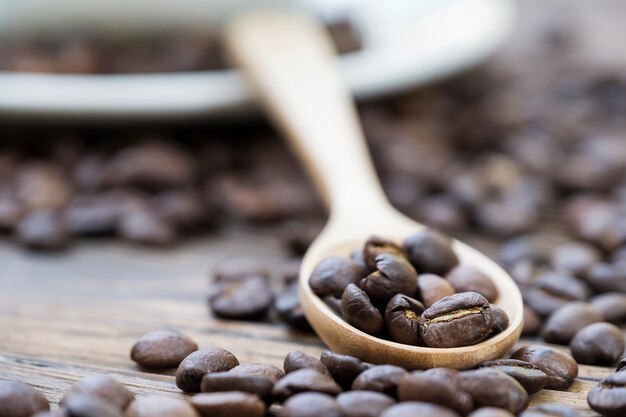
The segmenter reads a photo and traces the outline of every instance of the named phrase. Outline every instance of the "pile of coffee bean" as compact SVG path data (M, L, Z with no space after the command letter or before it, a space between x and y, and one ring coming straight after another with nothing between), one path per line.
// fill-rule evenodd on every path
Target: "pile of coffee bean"
M508 328L508 318L505 311L492 304L498 297L498 290L490 278L474 267L460 264L452 246L452 239L439 232L427 229L408 237L402 246L388 240L374 236L366 241L362 250L354 251L350 260L337 256L324 259L314 269L309 279L309 284L313 292L320 297L332 297L340 299L343 318L351 325L364 332L405 344L444 348L473 345Z

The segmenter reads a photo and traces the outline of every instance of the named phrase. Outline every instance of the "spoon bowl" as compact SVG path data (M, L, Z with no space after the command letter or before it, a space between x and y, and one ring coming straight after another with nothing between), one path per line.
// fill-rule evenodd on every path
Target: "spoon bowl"
M332 43L320 25L308 17L290 12L265 10L250 12L239 16L228 25L224 35L227 49L257 90L258 96L275 125L282 131L302 161L330 211L328 224L306 253L300 272L299 283L300 300L306 317L320 338L334 351L355 356L367 362L399 365L408 369L447 367L459 369L471 368L481 362L503 356L518 341L522 328L523 304L519 290L510 276L493 261L468 245L455 240L452 245L461 263L475 267L491 278L500 293L496 304L506 312L509 318L509 327L503 332L476 345L454 348L433 348L412 346L386 340L364 333L345 322L338 312L336 300L325 301L313 293L308 284L310 274L321 260L330 256L348 256L352 250L362 248L368 236L375 235L402 243L408 236L426 227L401 214L389 203L379 182L366 146L362 130L350 95L335 66Z

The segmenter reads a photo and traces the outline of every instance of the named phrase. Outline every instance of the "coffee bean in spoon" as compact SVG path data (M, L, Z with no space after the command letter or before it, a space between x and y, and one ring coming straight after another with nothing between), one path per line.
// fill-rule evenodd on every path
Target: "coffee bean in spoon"
M609 376L601 381L590 390L587 397L588 404L591 408L604 416L611 417L618 417L626 415L626 371L621 371Z
M225 372L239 365L237 358L231 353L223 349L214 347L216 348L207 348L196 351L187 356L181 363L178 368L176 375L176 385L182 390L186 392L199 392L200 390L202 377L209 372Z
M372 271L376 270L376 259L378 255L386 253L392 255L404 258L406 257L404 250L400 246L393 242L376 236L372 236L367 239L363 249L363 259L369 270Z
M446 274L459 263L458 259L452 247L450 238L438 232L431 230L424 230L413 235L406 239L404 243L404 248L410 261L418 273L433 273L442 276Z
M571 341L570 348L572 355L577 362L583 364L611 366L615 364L623 353L626 348L626 344L624 340L624 335L620 328L612 324L603 322L588 325L577 332Z
M411 265L404 257L386 253L381 253L375 259L375 263L376 267L375 271L360 280L359 287L363 289L374 303L387 303L395 294L402 294L412 296L416 293L417 287L417 275L414 269Z
M349 324L369 334L377 334L383 331L384 327L384 321L380 312L372 303L369 297L364 291L354 284L349 284L345 289L341 298L341 309L343 317Z
M309 284L314 293L321 297L330 295L336 298L341 298L345 288L350 284L358 283L361 279L367 275L365 268L357 263L341 257L330 257L321 261L314 269L309 280Z
M508 316L506 312L495 304L490 304L490 308L492 312L493 318L493 327L492 325L491 336L502 332L508 328L509 322Z
M150 368L160 369L177 367L187 356L198 349L197 344L187 336L175 330L160 330L142 336L133 346L131 350L131 359L143 367Z
M401 294L396 294L388 303L386 307L384 316L386 328L392 340L396 342L412 345L416 345L420 342L419 327L420 317L424 310L423 304L416 300L408 296Z
M511 355L511 359L515 359L525 361L530 363L544 372L549 377L544 388L558 390L566 390L571 386L578 375L578 366L575 360L570 356L556 349L547 346L536 344L532 344L520 348Z
M453 295L456 292L450 283L446 279L434 274L426 273L424 274L420 274L417 281L419 298L426 308L428 308L438 301L447 296Z
M13 417L29 417L33 414L39 411L48 410L49 406L48 400L39 392L26 383L19 381L0 381L0 416Z
M498 296L498 291L492 280L480 271L471 266L461 264L452 269L446 276L447 281L449 282L457 293L464 292L475 292L480 294L490 302L494 302Z

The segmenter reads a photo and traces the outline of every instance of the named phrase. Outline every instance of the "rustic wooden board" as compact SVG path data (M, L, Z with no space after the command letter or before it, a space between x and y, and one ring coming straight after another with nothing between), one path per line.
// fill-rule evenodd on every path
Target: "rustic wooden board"
M207 270L216 260L231 254L247 254L281 262L284 254L279 241L261 229L231 232L191 242L169 250L143 249L117 242L82 242L68 253L56 255L29 254L15 247L9 242L0 243L0 379L20 379L40 389L54 404L76 380L91 373L108 373L119 379L138 395L157 392L175 396L182 395L175 385L172 374L149 373L136 367L129 358L129 351L136 338L147 332L163 328L175 328L189 334L202 346L221 346L231 351L243 362L262 362L282 366L283 357L291 350L298 349L317 356L324 347L315 335L294 332L279 324L238 322L213 319L209 316L205 296L208 287ZM588 390L600 379L611 373L612 369L582 366L578 380L570 390L563 392L545 390L533 397L532 403L556 402L568 404L580 410L585 415L597 415L587 408L586 397ZM473 237L467 240L492 253L497 248L493 241Z

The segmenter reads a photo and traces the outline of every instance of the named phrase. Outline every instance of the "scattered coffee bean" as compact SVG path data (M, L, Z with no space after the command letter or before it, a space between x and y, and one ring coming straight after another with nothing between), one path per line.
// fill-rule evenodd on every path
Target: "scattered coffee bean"
M131 350L131 359L143 367L159 369L166 368L171 368L179 366L183 359L184 359L193 352L198 350L197 344L187 336L175 330L160 330L142 336L133 346Z
M426 273L418 276L418 282L417 280L419 298L423 303L426 308L428 308L441 299L447 296L455 294L455 291L448 281L438 275Z
M547 272L539 275L533 285L523 293L524 301L528 305L539 314L543 316L548 316L561 307L572 301L579 301L586 300L591 293L589 287L582 281L562 271L556 272Z
M311 369L301 369L287 374L275 383L272 392L273 397L279 401L282 401L291 396L298 393L308 391L312 391L324 393L335 396L342 391L338 384L334 380L328 376Z
M341 299L341 309L344 319L350 324L358 329L370 334L376 334L382 332L384 325L383 317L378 309L374 307L369 297L364 291L354 284L350 284L346 287Z
M571 386L578 375L578 366L573 358L566 354L548 346L538 345L528 345L519 349L511 355L511 359L516 359L528 362L543 371L549 377L544 388L558 390L566 390Z
M176 385L182 390L188 392L199 392L202 378L206 373L213 372L225 372L239 365L237 358L231 353L221 348L205 348L192 353L185 358L179 366L176 375Z
M600 294L591 298L589 301L591 305L601 312L605 321L613 323L621 323L626 321L626 294L613 292L609 293Z
M560 246L555 249L552 254L551 259L552 266L556 268L569 271L579 277L584 277L586 273L592 265L601 261L602 257L599 251L594 247L588 244L580 242L571 242Z
M20 381L0 381L0 417L29 417L36 412L40 411L49 410L49 405L48 401L44 396L29 385Z
M274 301L274 308L279 318L288 325L294 329L303 331L308 330L312 330L304 314L299 298L297 281L285 285L282 292L277 295Z
M274 383L272 380L264 376L242 373L244 372L234 372L228 371L224 372L207 373L202 379L201 386L201 392L213 392L236 391L244 392L257 395L263 399L269 399Z
M285 358L283 368L285 373L289 373L301 369L312 369L316 371L326 375L331 376L330 372L324 364L320 362L320 360L311 356L307 355L302 352L298 351L289 352Z
M379 417L431 417L435 416L440 417L461 417L457 413L443 406L421 402L409 402L405 402L393 405L385 410Z
M364 371L358 376L357 376L352 385L352 390L364 390L381 392L395 398L397 397L397 387L401 379L409 373L405 369L392 365L376 365Z
M422 314L420 322L420 335L428 346L442 348L472 345L481 341L490 333L493 323L493 317L487 300L479 294L471 292L465 292L446 297L435 303Z
M567 406L559 404L542 404L535 407L529 409L520 414L520 417L580 417L580 414L575 410Z
M342 413L337 403L333 397L329 395L315 392L304 392L292 396L286 400L276 417L318 417L322 416L327 417L345 417Z
M496 305L490 303L490 307L493 317L493 324L491 334L497 334L502 332L508 328L509 322L508 316L506 312L502 309Z
M503 409L492 407L481 407L468 415L468 417L514 417L514 415L507 411Z
M387 303L395 294L402 294L412 296L416 293L417 287L417 275L411 264L402 257L386 253L382 253L376 257L375 262L376 266L376 270L361 280L359 284L360 288L364 290L373 302L378 303Z
M585 277L586 282L597 292L615 292L626 293L626 277L625 273L624 262L618 262L613 264L603 263L594 264L590 268Z
M138 397L128 406L124 417L160 417L164 416L179 417L200 417L195 410L187 401L162 395L150 395L152 396Z
M341 298L345 288L350 284L358 283L360 279L367 275L365 268L353 261L339 257L331 257L323 260L317 265L313 271L309 280L309 284L314 293L321 297L330 295L336 298Z
M474 409L474 402L471 396L457 386L456 381L451 381L447 378L430 374L416 373L403 376L398 385L398 399L401 401L418 401L432 403L448 407L462 415L466 415Z
M545 341L551 343L568 344L577 332L584 327L590 324L602 321L603 317L602 313L590 304L582 302L573 302L563 306L554 312L547 320L543 328L542 335Z
M618 417L626 415L626 372L622 371L609 376L592 388L589 392L587 398L588 403L591 408L605 416L610 417Z
M542 326L540 317L533 309L527 306L524 306L523 313L523 327L522 334L530 336L535 335L540 332Z
M451 242L450 238L438 232L431 230L425 230L414 235L405 240L404 247L410 261L418 273L433 273L442 276L446 274L459 263L458 259L452 248Z
M475 292L480 294L490 302L492 302L496 300L498 296L498 291L492 280L474 267L466 265L459 265L454 268L445 276L447 280L452 286L457 293L466 292Z
M391 241L375 236L371 236L365 243L363 251L363 260L370 271L376 270L376 259L379 254L389 254L397 257L406 258L406 255L403 249L398 245Z
M392 340L396 342L412 345L417 345L420 339L419 332L419 323L420 317L424 310L424 306L418 301L408 296L401 294L396 294L389 302L386 308L384 317L387 330Z
M68 393L61 399L60 403L62 406L65 402L65 398L73 396L82 396L86 395L97 396L110 403L120 410L124 410L134 399L134 394L121 383L115 379L107 375L91 375L82 379L74 385Z
M512 377L520 383L529 394L533 394L543 389L547 382L548 376L538 368L528 362L514 359L496 359L498 360L487 361L480 364L479 367L484 368L496 369L501 371Z
M107 401L101 397L96 395L73 394L66 397L63 406L67 411L68 416L75 417L122 417L123 415L120 409L113 404Z
M471 395L476 405L484 408L484 406L502 408L516 415L527 408L529 403L529 396L525 389L513 378L503 372L496 369L488 368L481 368L481 369L462 372L458 374L457 379L459 386Z
M274 298L273 292L266 278L255 276L243 280L233 281L219 281L212 284L209 296L209 304L213 313L218 317L223 318L230 319L253 320L262 318L267 312Z
M616 326L609 323L601 322L588 325L576 333L570 344L570 348L572 355L577 362L582 364L601 365L612 365L616 363L624 352L626 345L623 332Z
M232 391L228 392L208 393L197 394L190 399L191 404L202 417L237 417L241 416L254 417L261 417L265 416L266 406L258 396L243 392Z
M388 395L379 392L367 391L352 391L339 394L336 399L338 405L341 411L342 417L377 417L386 409L393 405L396 401Z
M277 367L272 365L257 363L246 363L235 366L227 372L234 373L239 373L255 375L265 377L269 379L274 383L284 376L284 372Z
M353 356L339 354L328 350L324 350L321 355L320 360L327 368L336 382L344 388L350 388L357 376L367 369L369 369L369 366Z

